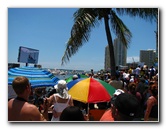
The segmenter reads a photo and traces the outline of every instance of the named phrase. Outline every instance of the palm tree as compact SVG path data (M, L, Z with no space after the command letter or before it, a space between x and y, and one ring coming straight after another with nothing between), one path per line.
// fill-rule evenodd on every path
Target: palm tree
M156 7L155 9L151 8L79 8L74 14L74 24L71 30L71 36L68 41L67 43L65 52L62 58L62 65L68 61L69 61L70 57L76 53L81 46L89 40L90 36L91 29L94 28L99 25L100 21L104 18L105 28L106 33L109 49L110 54L111 70L111 75L115 75L116 74L116 70L114 54L113 43L110 27L111 25L111 29L124 45L128 48L132 35L130 31L117 14L122 15L128 15L132 17L134 17L138 16L141 18L152 21L157 14L158 9Z

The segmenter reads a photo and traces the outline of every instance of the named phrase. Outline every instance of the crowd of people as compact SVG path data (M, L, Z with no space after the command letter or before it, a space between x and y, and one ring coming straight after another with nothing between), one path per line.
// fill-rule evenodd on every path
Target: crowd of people
M97 109L105 109L104 113L101 117L99 121L103 122L104 121L158 121L159 115L158 104L159 106L158 99L158 71L152 66L151 68L138 66L136 69L131 68L127 70L117 70L114 76L109 72L98 73L94 74L92 70L87 76L100 79L106 82L115 88L116 90L114 94L111 98L110 102L91 104L89 106L90 109L96 108ZM18 97L8 100L8 121L90 121L89 116L87 118L87 104L72 99L72 96L68 94L67 84L65 80L60 80L49 93L50 94L46 93L44 88L34 90L32 89L28 79L25 77L20 76L15 78L12 84L12 86ZM29 99L33 94L34 101L30 103ZM73 80L78 79L78 75L73 75ZM44 93L45 97L41 97L41 101L43 101L39 103L40 98ZM51 114L48 112L51 111Z

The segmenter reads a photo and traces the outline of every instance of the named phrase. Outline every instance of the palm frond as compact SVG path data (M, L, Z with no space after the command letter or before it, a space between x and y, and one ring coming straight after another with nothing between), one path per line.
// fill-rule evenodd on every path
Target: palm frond
M68 61L69 61L70 57L73 56L84 43L88 42L88 41L90 37L90 33L92 28L97 26L98 24L98 19L97 21L96 16L97 16L92 9L80 9L74 13L74 24L71 30L71 35L67 43L65 52L62 58L62 65Z
M132 17L136 17L137 16L143 19L151 21L158 15L158 8L116 8L117 13L120 15L128 15Z
M116 13L112 10L110 14L110 21L112 29L112 30L120 40L120 42L121 40L123 44L128 48L132 35L130 31L120 18L116 15Z
M73 16L74 18L74 24L72 27L71 31L71 35L66 45L66 49L64 54L62 58L62 62L61 65L62 65L68 61L69 61L70 57L77 53L80 47L84 45L84 43L88 42L90 37L90 33L92 29L93 28L99 25L99 20L100 22L102 18L109 18L110 20L111 28L112 30L119 39L120 37L120 39L124 45L128 48L132 35L130 31L120 18L119 18L117 14L122 15L127 15L133 17L139 17L143 19L151 21L155 19L155 20L159 20L157 19L158 15L158 9L156 8L110 8L81 8L76 11Z

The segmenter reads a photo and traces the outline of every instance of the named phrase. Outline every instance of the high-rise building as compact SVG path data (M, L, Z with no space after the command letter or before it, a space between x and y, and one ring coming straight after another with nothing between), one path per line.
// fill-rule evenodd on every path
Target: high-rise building
M140 62L144 62L147 66L148 64L148 67L150 67L154 65L156 55L156 51L154 50L148 49L150 50L140 50Z
M116 66L123 65L121 66L126 66L127 52L127 48L123 45L125 44L121 43L119 39L117 37L114 41L114 49L115 63ZM110 61L109 48L107 45L105 48L105 69L109 69L110 67Z
M108 44L105 48L105 61L104 65L105 63L104 68L106 70L110 69L111 65L110 67L110 58L109 51L109 47Z
M114 53L116 66L123 65L121 66L126 66L127 53L127 49L125 45L119 40L121 39L116 38L114 41Z

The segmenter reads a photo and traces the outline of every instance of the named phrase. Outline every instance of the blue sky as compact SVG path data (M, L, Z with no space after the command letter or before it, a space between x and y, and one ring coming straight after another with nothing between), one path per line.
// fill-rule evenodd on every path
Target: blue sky
M8 11L8 63L17 63L18 53L19 46L22 46L32 48L39 50L39 57L38 64L40 64L45 68L69 69L84 70L89 70L93 68L96 71L104 68L104 59L105 47L107 44L106 36L103 22L101 22L100 26L92 30L89 42L85 43L79 50L76 54L71 57L69 62L63 66L61 66L61 59L64 53L65 49L65 45L68 40L70 36L70 32L73 24L73 13L78 9L74 8L9 8ZM133 36L129 47L127 51L127 62L132 62L132 56L135 61L139 61L139 54L140 50L155 49L156 42L155 35L154 31L156 30L156 22L148 22L144 20L137 18L131 18L128 16L121 17L123 21L131 31ZM113 40L115 37L113 34Z

